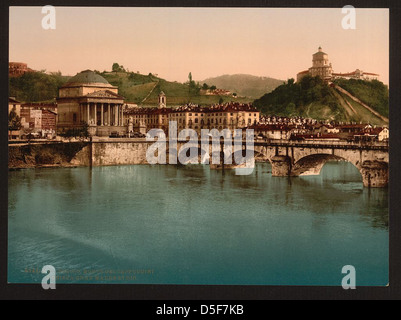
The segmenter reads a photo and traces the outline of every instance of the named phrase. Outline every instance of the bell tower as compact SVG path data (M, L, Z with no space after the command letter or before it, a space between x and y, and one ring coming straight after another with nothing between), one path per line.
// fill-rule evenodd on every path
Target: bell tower
M159 94L158 99L158 107L159 109L166 108L166 96L164 92L162 90Z

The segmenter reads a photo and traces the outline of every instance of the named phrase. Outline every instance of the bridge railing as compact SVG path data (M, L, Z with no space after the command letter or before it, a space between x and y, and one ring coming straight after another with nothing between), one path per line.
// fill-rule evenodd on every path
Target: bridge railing
M388 148L389 144L388 141L336 141L330 140L332 141L318 140L300 140L302 141L279 139L267 139L263 140L259 139L254 142L258 145L263 144L267 144L279 146L301 146L305 145L309 146L313 145L314 146L320 146L343 147L353 147L358 148L362 147L369 148L369 147L376 148L374 147L383 148Z

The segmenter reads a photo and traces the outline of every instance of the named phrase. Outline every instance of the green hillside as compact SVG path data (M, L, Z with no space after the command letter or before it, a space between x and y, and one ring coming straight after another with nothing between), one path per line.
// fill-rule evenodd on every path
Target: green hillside
M368 81L351 79L350 80L338 79L333 82L346 90L354 96L358 98L363 102L385 117L389 117L389 92L388 87L381 82L377 80Z
M194 82L188 83L170 82L151 74L143 75L138 73L130 72L121 69L113 72L102 72L94 71L102 76L111 84L118 87L120 96L121 94L127 102L132 102L141 105L156 105L158 101L158 94L162 91L167 95L167 105L171 106L185 104L189 102L204 105L216 104L220 102L228 102L234 100L240 102L252 102L251 98L233 98L232 96L208 95L201 95L200 84ZM54 101L58 96L58 89L67 82L70 77L61 75L61 72L48 74L41 72L31 72L21 76L9 79L9 95L15 97L17 100L25 102L35 102Z
M320 77L314 77L306 76L298 84L291 79L271 92L254 101L254 105L265 114L273 114L283 116L297 116L308 117L323 120L330 120L348 122L366 122L379 125L388 124L387 122L375 115L367 109L344 94L323 82ZM388 117L388 88L378 81L350 80L341 79L334 82L343 88L369 106L383 116Z
M230 96L208 95L200 94L200 85L193 82L192 86L187 83L171 82L157 77L153 75L147 75L147 76L135 73L121 72L105 72L100 74L112 84L119 87L119 94L125 97L127 101L136 103L142 105L155 105L158 101L158 94L162 91L167 95L167 105L182 105L190 102L193 103L205 105L216 104L222 101L226 102L234 100L241 102L250 102L251 98L234 98Z
M11 77L9 80L9 96L14 97L19 101L28 102L53 102L58 95L58 89L70 78L67 76L62 76L60 72L57 72L49 74L42 72L30 72L18 77Z
M265 77L260 77L251 75L243 74L235 74L233 75L224 75L217 77L205 79L200 83L205 83L210 86L214 85L218 88L225 89L236 93L240 96L244 96L252 98L257 98L261 96L266 93L270 92L280 85L283 84L283 80L278 80L273 78Z

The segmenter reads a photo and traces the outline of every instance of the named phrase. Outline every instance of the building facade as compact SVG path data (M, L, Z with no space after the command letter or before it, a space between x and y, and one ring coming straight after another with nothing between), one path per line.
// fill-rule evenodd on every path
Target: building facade
M249 104L229 103L218 105L213 105L209 107L204 107L193 104L189 104L173 108L169 108L163 107L163 99L159 99L159 107L155 108L137 108L126 110L125 118L128 119L128 125L131 121L133 130L145 133L151 129L156 128L163 130L168 135L169 121L176 121L178 131L185 129L193 129L200 135L202 129L215 129L219 130L228 129L232 131L235 129L241 129L257 123L259 121L260 113L256 108Z
M33 134L36 138L53 138L56 136L57 126L57 105L54 103L25 103L21 105L21 132L22 136L29 134Z
M66 133L70 129L76 129L81 127L86 123L89 127L89 134L92 136L108 136L113 132L117 132L120 134L125 134L127 129L124 123L124 98L118 94L118 87L111 85L108 81L98 74L90 70L85 70L72 77L66 84L59 89L59 98L57 99L58 111L58 134Z
M35 71L29 68L28 67L26 63L18 62L9 62L9 77L17 77L22 75L28 72L32 72Z

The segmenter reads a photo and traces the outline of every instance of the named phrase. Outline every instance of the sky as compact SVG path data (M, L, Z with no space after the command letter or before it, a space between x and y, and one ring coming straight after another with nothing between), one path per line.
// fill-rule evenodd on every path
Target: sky
M342 20L347 15L338 8L151 8L55 7L56 17L56 29L42 29L42 19L46 16L39 7L9 7L9 62L26 62L31 69L52 72L60 71L65 75L73 75L87 69L103 71L110 71L113 63L117 62L130 71L146 74L151 73L170 81L186 82L190 71L195 81L226 74L247 74L270 77L285 80L296 77L297 72L311 68L313 55L320 45L327 54L334 72L350 72L356 69L380 74L380 80L388 85L389 69L389 9L356 9L356 29L343 29Z

